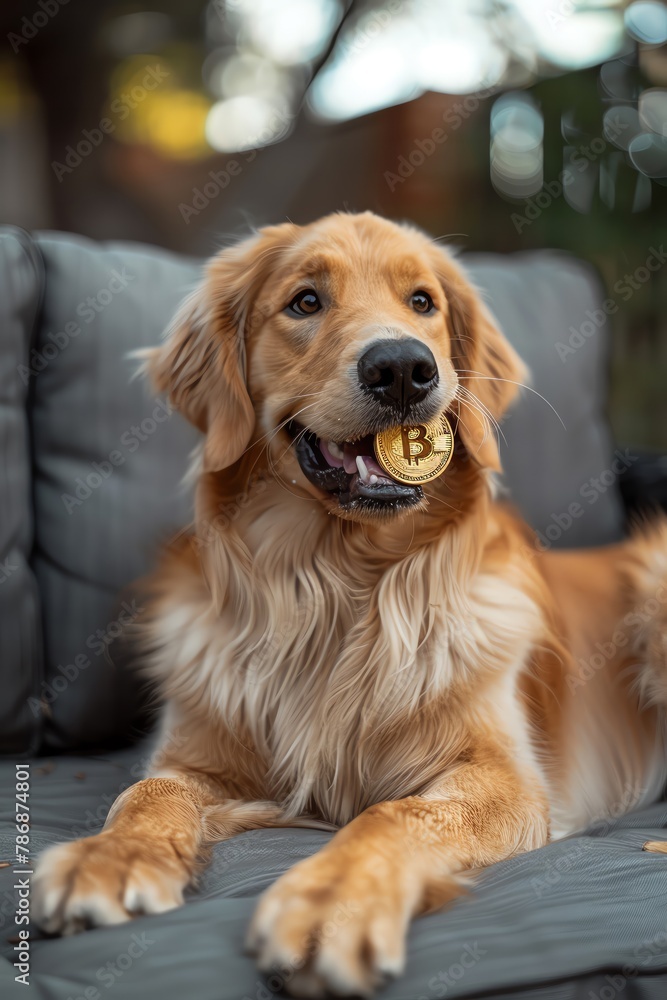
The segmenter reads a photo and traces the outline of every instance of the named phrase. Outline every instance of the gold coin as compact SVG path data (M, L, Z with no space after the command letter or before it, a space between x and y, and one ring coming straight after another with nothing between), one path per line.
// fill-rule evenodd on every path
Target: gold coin
M433 480L444 472L451 460L454 448L453 431L447 418L443 415L430 423L411 426L396 426L376 434L374 444L375 452L379 465L394 479L405 484L419 484Z

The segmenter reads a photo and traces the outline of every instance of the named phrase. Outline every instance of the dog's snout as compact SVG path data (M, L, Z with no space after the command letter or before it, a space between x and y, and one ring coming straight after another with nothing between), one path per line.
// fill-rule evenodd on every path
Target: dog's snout
M369 347L359 360L358 365L359 380L380 402L404 408L409 403L415 403L423 399L437 385L438 371L435 359L430 349L416 338L378 340Z

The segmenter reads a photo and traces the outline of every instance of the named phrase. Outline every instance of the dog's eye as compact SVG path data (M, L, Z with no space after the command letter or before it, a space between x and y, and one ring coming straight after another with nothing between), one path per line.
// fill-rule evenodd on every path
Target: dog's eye
M420 313L428 313L433 310L434 306L431 296L427 293L421 290L414 293L411 299L411 305L414 310Z
M319 311L322 307L319 299L316 293L311 290L303 290L298 293L289 304L288 309L294 314L298 316L309 316Z

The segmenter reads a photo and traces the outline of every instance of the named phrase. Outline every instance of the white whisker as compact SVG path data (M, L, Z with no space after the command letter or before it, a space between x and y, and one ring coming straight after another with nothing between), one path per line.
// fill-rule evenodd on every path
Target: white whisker
M480 399L468 388L459 384L457 388L457 396L462 402L466 403L479 411L485 420L491 423L496 432L502 439L507 446L507 441L498 421ZM461 398L460 393L466 394Z
M471 398L459 395L458 390L457 391L457 398L459 402L473 410L477 411L480 415L484 428L484 436L481 443L484 443L491 432L491 422L488 416L481 407Z
M472 379L472 377L478 378L484 380L488 380L500 382L506 382L527 390L533 393L547 404L557 417L565 430L567 429L560 415L551 402L534 388L524 383L508 379L492 376L486 376L481 373L470 370L458 370L459 377L465 376L466 371Z

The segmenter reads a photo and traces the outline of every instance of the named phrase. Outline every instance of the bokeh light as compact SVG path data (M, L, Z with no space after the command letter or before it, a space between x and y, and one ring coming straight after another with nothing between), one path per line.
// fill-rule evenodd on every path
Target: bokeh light
M105 114L114 124L113 136L122 143L148 145L163 155L179 159L195 159L208 154L210 150L205 137L205 125L211 102L200 92L180 85L179 76L173 64L163 57L152 54L142 54L126 59L117 66L111 78L108 99Z
M209 145L217 151L226 152L242 151L257 148L277 141L287 135L291 128L292 118L288 111L260 97L246 96L236 96L216 102L211 108L206 119L205 134Z
M543 182L543 146L544 124L541 112L530 96L521 92L510 92L495 100L491 113L490 169L493 186L504 196L517 199L529 197L541 190Z
M374 11L356 20L340 39L332 60L320 72L310 89L310 104L316 114L325 119L344 119L358 116L411 99L423 91L415 72L414 46L420 39L414 24L396 14L381 18Z
M650 45L663 45L667 40L667 7L662 3L651 0L642 0L631 4L626 10L624 16L626 29L631 36L642 43Z
M241 42L269 58L286 65L302 63L314 58L322 51L343 11L338 0L291 0L287 3L276 0L236 0L230 7L230 13L239 21L239 37Z
M644 128L663 136L667 135L667 90L654 88L643 91L639 99L638 106L638 114Z
M644 132L633 139L629 147L630 158L637 169L649 177L657 179L667 178L667 137L653 133Z

